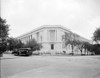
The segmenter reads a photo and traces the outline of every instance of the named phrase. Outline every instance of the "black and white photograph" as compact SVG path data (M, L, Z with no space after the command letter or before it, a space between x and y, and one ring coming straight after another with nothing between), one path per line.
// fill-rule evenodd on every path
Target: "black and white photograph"
M100 78L100 0L0 0L0 78Z

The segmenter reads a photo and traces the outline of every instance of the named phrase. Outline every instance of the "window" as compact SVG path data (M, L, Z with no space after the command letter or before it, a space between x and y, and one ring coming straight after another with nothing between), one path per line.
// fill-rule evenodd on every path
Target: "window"
M37 41L39 41L39 32L35 33L37 34Z
M54 44L51 44L51 48L53 51L54 47Z
M41 43L42 41L42 35L41 37Z
M55 40L55 30L49 30L50 34L50 41L54 42Z

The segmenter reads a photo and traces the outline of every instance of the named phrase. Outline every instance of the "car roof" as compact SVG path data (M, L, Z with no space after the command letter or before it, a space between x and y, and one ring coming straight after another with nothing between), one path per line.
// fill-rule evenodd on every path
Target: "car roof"
M31 48L19 48L22 50L31 50Z

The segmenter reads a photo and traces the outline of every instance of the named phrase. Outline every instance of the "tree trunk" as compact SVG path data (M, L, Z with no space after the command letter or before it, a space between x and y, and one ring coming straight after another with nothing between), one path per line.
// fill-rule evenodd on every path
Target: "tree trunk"
M74 55L74 46L72 44L72 55Z
M84 52L85 52L85 56L86 54L86 50L87 52L86 48Z
M82 56L82 53L83 49L81 47L81 51L80 49L81 53Z
M87 55L89 55L88 52L87 50Z

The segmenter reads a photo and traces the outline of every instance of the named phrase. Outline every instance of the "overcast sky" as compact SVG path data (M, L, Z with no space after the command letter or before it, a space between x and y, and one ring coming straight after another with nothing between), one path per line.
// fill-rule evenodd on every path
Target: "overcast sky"
M100 0L1 0L1 14L2 18L7 20L7 22L10 26L10 33L9 31L10 36L15 37L19 36L20 35L28 32L36 28L41 26L42 25L61 25L71 30L71 31L76 33L88 39L91 39L92 35L96 28L100 27Z

